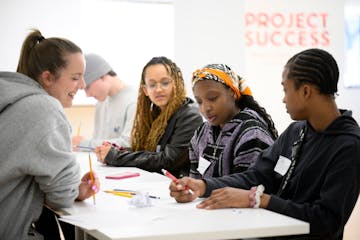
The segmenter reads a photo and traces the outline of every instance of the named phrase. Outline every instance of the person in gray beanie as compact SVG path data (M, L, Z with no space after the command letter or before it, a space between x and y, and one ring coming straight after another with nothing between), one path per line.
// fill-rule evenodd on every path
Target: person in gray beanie
M87 97L93 97L98 100L95 110L94 129L92 139L87 139L81 135L72 137L73 150L80 150L80 147L95 147L102 144L105 141L113 143L123 147L128 147L130 144L130 134L134 115L136 108L137 93L135 89L120 79L107 61L99 55L94 53L85 54L86 68L84 77L86 85L85 90Z

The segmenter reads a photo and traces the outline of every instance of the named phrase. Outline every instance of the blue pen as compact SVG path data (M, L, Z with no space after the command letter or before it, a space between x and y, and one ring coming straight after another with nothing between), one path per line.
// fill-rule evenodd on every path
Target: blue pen
M77 145L77 148L83 149L87 149L93 151L96 149L94 147L90 147L86 146Z

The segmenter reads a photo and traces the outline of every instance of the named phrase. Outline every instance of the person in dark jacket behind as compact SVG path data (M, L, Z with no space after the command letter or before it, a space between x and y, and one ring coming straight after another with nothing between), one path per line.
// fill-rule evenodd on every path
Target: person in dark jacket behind
M350 216L359 195L360 183L360 131L359 126L348 111L338 109L335 101L339 72L335 59L326 51L319 49L307 49L290 58L283 70L282 83L285 95L283 101L286 105L287 111L295 122L290 124L273 145L266 149L253 166L246 171L218 178L210 178L202 180L197 180L187 177L180 179L178 183L171 182L169 194L179 202L189 202L200 196L209 197L196 206L200 208L211 209L235 207L260 207L305 221L310 223L310 234L305 236L292 236L297 239L342 239L345 225ZM192 195L184 186L192 188Z
M100 161L112 166L133 167L138 167L142 169L161 173L161 169L166 169L173 173L176 177L189 175L189 148L190 140L194 133L197 127L201 125L203 121L198 109L190 98L187 98L182 73L176 64L166 57L154 57L143 68L136 111L131 136L131 148L124 148L117 146L113 146L109 143L105 142L100 146L96 147L95 152Z

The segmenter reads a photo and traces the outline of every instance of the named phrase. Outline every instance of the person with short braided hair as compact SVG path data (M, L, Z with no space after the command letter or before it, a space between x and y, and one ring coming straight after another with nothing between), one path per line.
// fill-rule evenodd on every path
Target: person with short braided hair
M105 142L103 145L96 147L95 152L100 162L113 166L117 166L138 167L148 171L153 171L161 173L161 169L165 168L173 173L177 177L189 175L189 154L188 150L190 140L196 129L203 121L198 109L190 98L186 97L185 85L182 74L178 66L174 62L164 56L152 58L143 68L138 94L137 105L131 135L131 148L118 148Z
M290 116L294 120L275 142L260 155L255 164L245 171L216 178L195 179L187 177L182 178L176 183L172 182L170 186L170 195L180 202L189 202L199 197L208 197L196 206L206 209L233 208L263 208L308 222L310 226L310 233L306 235L280 237L271 239L298 239L339 240L343 239L344 227L348 220L358 199L360 188L360 129L358 124L351 115L351 111L338 108L335 99L339 75L339 71L336 61L330 53L321 49L314 48L304 50L291 57L285 65L282 74L282 82L284 93L283 101Z

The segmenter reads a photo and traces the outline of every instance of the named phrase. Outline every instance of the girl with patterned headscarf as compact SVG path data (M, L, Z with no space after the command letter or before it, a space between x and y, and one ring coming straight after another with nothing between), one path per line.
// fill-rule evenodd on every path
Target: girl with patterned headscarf
M261 151L271 145L278 135L271 118L266 112L254 99L251 91L244 80L235 73L231 68L224 64L210 64L194 72L192 79L193 92L201 113L207 120L197 130L191 141L189 154L191 167L190 172L190 176L195 178L214 177L226 175L236 172L240 172L246 170L249 166L255 162Z
M203 121L197 107L195 107L192 100L186 97L184 82L181 72L177 65L169 59L165 57L154 57L147 63L143 69L138 95L137 106L131 134L131 148L127 149L123 148L119 148L108 143L105 143L95 149L98 159L102 162L112 166L131 167L138 167L148 171L155 171L161 173L161 169L164 168L170 171L176 176L189 175L189 142L197 127L201 125Z

